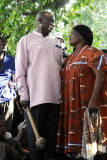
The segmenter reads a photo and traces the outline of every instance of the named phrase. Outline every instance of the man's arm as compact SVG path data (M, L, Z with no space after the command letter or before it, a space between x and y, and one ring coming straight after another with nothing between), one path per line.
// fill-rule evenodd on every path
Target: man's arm
M15 59L16 74L15 78L16 76L16 84L18 92L18 93L20 96L20 103L25 106L29 105L29 96L27 84L27 74L28 58L28 54L26 42L25 38L23 37L19 42L17 46L16 58Z

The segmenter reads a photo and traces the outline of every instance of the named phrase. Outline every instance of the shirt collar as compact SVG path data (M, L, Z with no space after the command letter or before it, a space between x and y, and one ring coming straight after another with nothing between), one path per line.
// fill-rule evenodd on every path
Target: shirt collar
M38 32L35 30L33 33L37 35L39 35L43 37L42 33ZM45 37L43 38L45 38L49 36L49 35Z
M34 34L38 35L42 35L41 36L43 35L39 32L38 33L35 29Z

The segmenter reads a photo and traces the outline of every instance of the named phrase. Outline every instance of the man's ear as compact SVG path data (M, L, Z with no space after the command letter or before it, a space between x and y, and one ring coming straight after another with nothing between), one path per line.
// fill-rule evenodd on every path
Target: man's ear
M42 18L39 18L39 23L43 24L42 23Z

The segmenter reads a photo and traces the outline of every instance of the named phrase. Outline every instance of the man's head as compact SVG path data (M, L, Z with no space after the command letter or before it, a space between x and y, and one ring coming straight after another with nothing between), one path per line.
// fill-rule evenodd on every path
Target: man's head
M7 50L7 37L2 36L0 32L0 53L1 53Z
M2 36L0 32L0 63L3 62L4 56L4 52L7 51L7 37Z
M55 23L53 14L47 11L42 11L38 13L36 17L36 27L38 32L42 33L43 36L46 36L53 30L54 26L54 21Z

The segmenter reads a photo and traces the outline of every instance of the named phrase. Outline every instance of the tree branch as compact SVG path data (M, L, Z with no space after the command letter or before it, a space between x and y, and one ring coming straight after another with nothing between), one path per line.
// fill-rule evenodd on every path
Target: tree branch
M68 2L71 0L61 0L61 2L60 2L57 4L56 4L55 8L57 9L63 6Z
M29 12L25 13L21 13L24 15L35 15L40 11L38 10L35 11L31 13Z
M61 2L60 2L55 5L55 9L57 9L63 6L68 2L70 1L68 0L61 0ZM27 12L25 13L21 13L24 15L35 15L40 11L38 10L34 11L31 13ZM51 7L55 2L51 3L48 3L46 4L50 9ZM37 0L32 0L32 4L34 2L37 2Z

